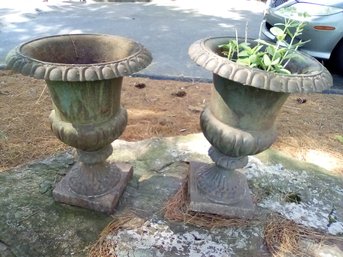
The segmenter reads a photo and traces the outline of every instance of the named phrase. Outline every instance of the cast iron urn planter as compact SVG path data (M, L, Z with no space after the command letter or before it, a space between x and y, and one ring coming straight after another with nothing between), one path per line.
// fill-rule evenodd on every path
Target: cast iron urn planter
M211 145L209 155L215 164L206 164L193 162L190 166L189 192L190 196L190 210L202 212L213 213L232 217L247 218L253 217L255 210L255 205L243 169L248 162L248 156L257 154L269 148L276 139L277 133L275 125L275 120L279 111L286 100L291 93L301 93L320 92L332 86L332 77L326 68L313 58L300 52L294 52L294 56L287 66L293 75L282 75L238 64L221 55L218 46L226 43L232 38L224 37L219 37L200 40L192 44L189 49L189 54L192 60L209 71L213 72L213 87L210 103L201 114L200 123L203 133Z
M111 143L123 133L127 123L127 113L120 103L121 89L123 77L139 71L149 65L152 60L151 53L140 44L123 37L109 35L91 34L71 34L69 35L59 35L40 38L23 44L11 51L6 58L7 67L23 74L46 81L53 103L53 109L50 115L51 129L58 139L70 146L76 148L76 161L65 177L57 184L53 191L53 196L56 201L87 208L107 213L112 213L131 176L133 171L130 165L123 163L114 163L108 159L112 152Z

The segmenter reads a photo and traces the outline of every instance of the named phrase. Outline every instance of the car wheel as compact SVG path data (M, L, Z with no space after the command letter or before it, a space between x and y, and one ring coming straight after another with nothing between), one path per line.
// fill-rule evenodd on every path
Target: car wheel
M340 74L341 75L343 75L343 39L341 39L341 40L336 46L331 55L330 61L332 66L333 68L334 66L334 71Z

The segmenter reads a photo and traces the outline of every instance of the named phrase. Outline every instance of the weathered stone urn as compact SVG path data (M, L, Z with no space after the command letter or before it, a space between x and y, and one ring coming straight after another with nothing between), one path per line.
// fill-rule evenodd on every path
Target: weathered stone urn
M112 162L106 159L113 153L111 143L123 133L127 123L127 111L120 105L122 78L148 66L152 60L151 54L142 45L124 37L94 34L72 34L70 35L59 35L41 38L25 43L14 49L9 53L6 60L8 68L38 79L44 79L49 89L53 104L53 109L50 115L51 128L54 134L62 141L68 145L76 148L76 162L68 173L57 185L53 191L53 196L55 200L60 202L92 209L108 213L112 213L132 174L132 167L128 164Z
M293 75L282 75L240 65L221 55L218 46L227 42L231 39L227 37L219 37L200 40L192 44L189 49L189 54L192 60L213 73L213 88L210 103L201 114L200 122L203 133L212 146L209 151L209 155L215 164L191 163L190 170L189 190L190 196L190 208L195 211L211 213L234 217L249 218L254 215L255 207L254 201L249 189L243 168L248 162L248 156L257 154L269 148L276 139L277 133L275 122L277 115L290 93L300 93L319 92L332 86L332 78L328 70L312 57L296 51L295 56L287 66Z

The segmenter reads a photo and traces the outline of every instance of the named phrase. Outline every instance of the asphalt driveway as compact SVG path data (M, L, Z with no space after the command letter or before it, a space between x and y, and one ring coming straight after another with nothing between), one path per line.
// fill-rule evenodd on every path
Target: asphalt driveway
M46 2L39 0L18 0L2 2L0 6L0 64L4 64L5 57L9 50L26 41L40 37L58 34L81 33L96 33L115 34L131 38L141 43L151 51L154 59L151 65L138 75L160 78L167 78L189 80L193 79L207 81L211 80L211 74L193 63L188 56L188 47L196 40L211 36L234 36L237 29L239 36L244 36L246 26L248 30L248 37L256 38L259 33L259 26L263 15L264 3L253 0L227 1L223 6L223 1L219 0L204 1L192 0L154 0L150 2L97 2L89 0L85 3L78 0L50 0ZM333 92L343 92L343 76L334 76L335 86Z

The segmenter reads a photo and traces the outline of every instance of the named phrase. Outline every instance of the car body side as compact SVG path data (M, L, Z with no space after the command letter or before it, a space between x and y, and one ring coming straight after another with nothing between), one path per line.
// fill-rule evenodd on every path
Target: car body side
M328 15L312 16L306 18L307 23L301 36L301 40L304 41L311 40L301 47L301 50L319 59L330 59L331 55L334 51L336 47L343 45L343 5L343 1L329 1L322 3L324 1L313 0L303 1L299 0L295 1L288 1L276 7L267 6L264 17L264 23L262 26L262 32L268 39L274 40L275 38L270 31L271 27L278 23L284 23L285 17L280 15L278 11L281 8L297 3L301 3L318 4L322 6L331 6L342 9L340 12ZM317 26L326 26L335 27L335 30L321 30L314 28ZM291 19L301 21L301 17L297 19L294 15Z

